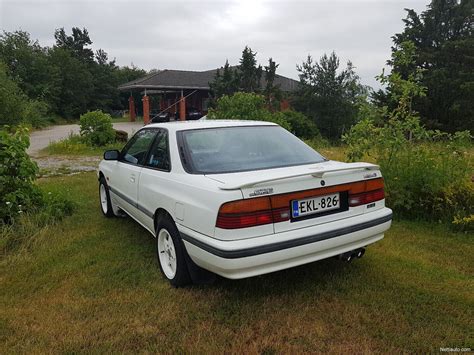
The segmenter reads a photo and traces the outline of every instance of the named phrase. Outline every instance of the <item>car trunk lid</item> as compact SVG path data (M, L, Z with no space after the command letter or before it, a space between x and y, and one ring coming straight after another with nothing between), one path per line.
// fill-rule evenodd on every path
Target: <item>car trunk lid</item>
M274 223L274 233L281 232L329 222L365 213L365 206L348 207L348 192L358 192L353 189L358 188L366 181L380 178L381 174L377 165L365 163L344 163L333 161L326 161L321 163L256 171L222 174L205 175L209 178L219 182L219 188L223 190L241 190L244 200L264 196L269 196L275 213L290 213L290 219ZM330 197L334 201L338 200L338 206L330 209L326 208L322 211L307 213L295 216L293 210L297 203L301 202L304 206L309 207L327 202ZM326 201L320 200L322 195ZM361 182L357 187L355 182Z

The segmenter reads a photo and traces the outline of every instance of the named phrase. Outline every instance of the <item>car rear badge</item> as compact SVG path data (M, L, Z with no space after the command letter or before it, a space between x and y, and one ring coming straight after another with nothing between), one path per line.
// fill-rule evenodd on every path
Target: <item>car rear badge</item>
M375 172L373 173L366 174L363 176L365 179L370 178L377 177L377 173Z
M271 194L275 191L274 190L273 188L260 188L249 194L250 197L266 195Z

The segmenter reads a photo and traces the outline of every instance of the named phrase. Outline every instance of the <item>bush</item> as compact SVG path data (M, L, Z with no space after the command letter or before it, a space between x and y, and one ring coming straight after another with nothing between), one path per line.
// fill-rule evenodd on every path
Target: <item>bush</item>
M291 125L282 114L278 113L275 114L270 112L265 106L265 100L264 96L252 93L248 93L238 92L231 96L226 95L218 99L216 109L210 109L207 116L210 119L225 119L248 120L266 121L275 123L290 131L293 131Z
M19 127L12 131L7 131L8 127L4 130L0 130L0 222L6 223L10 221L20 214L29 211L42 203L42 197L38 188L34 183L38 169L36 163L31 160L26 151L29 146L29 132L27 128L23 127Z
M299 112L292 110L286 110L279 113L278 114L282 115L285 120L289 122L292 128L293 133L297 136L304 139L316 139L321 138L320 133L316 125L310 118Z
M370 119L363 120L354 126L349 133L342 139L348 144L349 158L355 160L370 157L374 159L380 166L385 179L387 204L396 211L399 216L431 220L449 221L460 225L464 219L472 215L474 206L474 187L471 181L472 168L469 164L466 148L470 143L470 132L459 132L453 135L436 131L429 131L422 127L416 117L404 121L392 119L381 127L377 127Z
M39 170L35 162L31 160L26 151L29 145L29 132L27 128L21 126L12 131L6 130L0 130L0 224L12 224L24 214L33 214L40 215L44 223L59 219L66 215L72 214L73 204L64 197L50 194L44 195L35 183L36 176Z
M113 142L115 138L115 133L112 124L112 119L110 115L99 110L88 112L80 116L80 134L84 139L86 143L92 146L104 146L109 143Z

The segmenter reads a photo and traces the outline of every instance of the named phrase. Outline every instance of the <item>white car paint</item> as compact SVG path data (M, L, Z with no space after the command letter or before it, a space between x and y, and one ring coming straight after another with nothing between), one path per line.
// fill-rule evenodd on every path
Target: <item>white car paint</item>
M103 160L99 166L99 174L104 175L109 186L113 212L124 211L155 236L155 218L157 211L164 210L171 216L180 234L189 257L199 266L222 276L234 279L249 277L279 270L337 255L366 246L383 238L384 233L391 225L392 211L386 207L383 199L367 205L351 207L344 211L297 221L286 221L238 229L223 229L215 226L219 208L226 202L252 198L252 194L262 188L267 196L276 196L287 193L320 188L324 182L326 188L337 185L382 178L377 165L362 163L352 164L330 161L314 164L244 172L220 174L189 174L182 165L177 139L177 132L185 130L222 127L255 126L276 126L269 122L202 120L199 121L160 123L147 125L140 130L160 129L168 133L169 158L171 165L169 172L118 161Z

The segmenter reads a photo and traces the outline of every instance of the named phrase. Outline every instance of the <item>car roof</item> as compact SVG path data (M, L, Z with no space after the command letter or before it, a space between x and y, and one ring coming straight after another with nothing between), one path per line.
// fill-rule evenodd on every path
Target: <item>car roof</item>
M261 121L239 120L198 120L194 121L179 121L159 123L150 123L142 128L165 128L171 131L179 131L196 129L215 128L228 127L251 126L277 126L277 124L270 122Z

